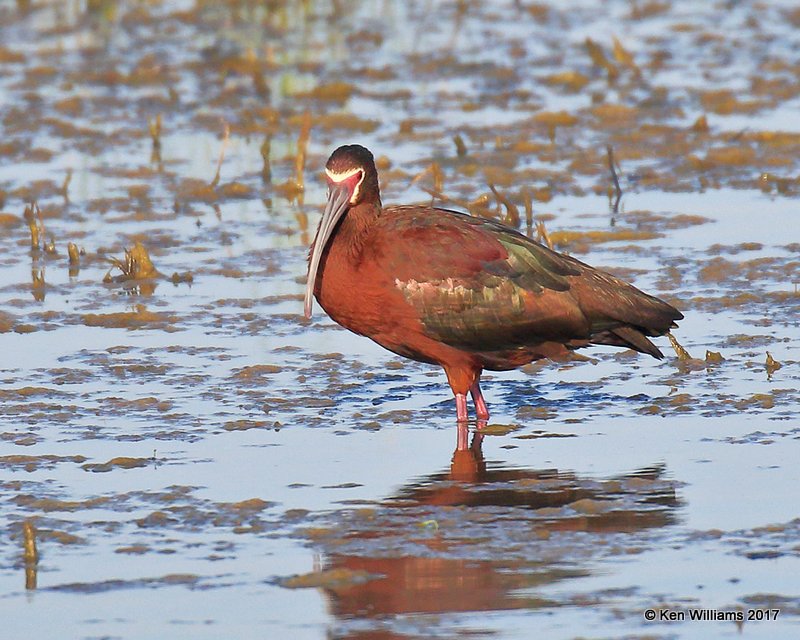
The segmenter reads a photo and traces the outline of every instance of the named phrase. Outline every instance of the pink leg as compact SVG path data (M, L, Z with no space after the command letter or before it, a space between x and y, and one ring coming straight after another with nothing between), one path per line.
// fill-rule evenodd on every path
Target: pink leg
M477 419L485 421L489 419L489 415L488 408L481 392L477 379L470 389L470 391L475 407Z
M464 422L468 421L468 417L467 402L466 394L455 394L456 405L457 413L457 422Z

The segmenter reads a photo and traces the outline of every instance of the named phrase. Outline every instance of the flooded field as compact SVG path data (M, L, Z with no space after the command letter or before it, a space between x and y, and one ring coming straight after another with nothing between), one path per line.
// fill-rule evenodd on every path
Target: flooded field
M800 12L792 2L586 1L548 2L393 2L386 0L166 0L0 1L0 521L0 612L8 638L263 638L381 640L436 638L787 638L800 636L800 33ZM675 335L683 350L658 339L666 360L595 347L566 362L536 362L517 371L483 376L493 421L459 451L452 396L441 370L401 359L335 325L318 310L311 322L302 318L306 254L325 199L323 164L334 147L354 141L375 151L385 203L431 202L502 220L669 301L686 315ZM700 609L727 619L691 620Z

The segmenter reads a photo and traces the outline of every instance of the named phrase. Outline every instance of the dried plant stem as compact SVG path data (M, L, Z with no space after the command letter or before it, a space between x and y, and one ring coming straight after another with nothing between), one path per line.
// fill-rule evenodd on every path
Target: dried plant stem
M29 227L31 238L31 249L35 251L40 250L40 239L44 237L45 232L40 210L37 203L33 202L25 208L23 216Z
M549 249L553 250L554 248L553 242L546 228L544 220L537 220L536 223L536 240L541 243L545 244Z
M68 251L69 264L72 266L76 266L80 264L80 253L78 248L75 243L70 242L67 247Z
M153 149L161 149L161 140L160 140L162 129L162 117L159 113L154 119L148 120L148 126L150 135L152 140Z
M614 153L611 145L607 145L607 154L609 167L615 191L615 199L612 206L612 210L614 214L618 213L619 204L623 193L619 181L615 165Z
M667 336L677 356L680 361L687 361L692 359L690 355L686 349L681 345L678 342L675 338L671 333L666 333Z
M219 184L221 168L223 163L226 149L230 136L230 128L227 122L223 120L222 122L223 126L223 137L218 160L216 172L214 178L210 184L210 186L213 190Z
M23 524L23 555L25 574L25 585L27 590L34 590L37 586L37 568L39 557L36 542L36 530L33 524L30 520L26 520Z
M432 175L433 185L433 192L442 193L443 189L444 175L439 163L433 162L427 167L413 178L408 186L411 186L419 181L429 173Z
M520 221L519 211L515 204L511 202L509 198L498 191L494 185L490 183L488 186L500 204L504 206L506 210L506 215L505 222L515 228L519 225Z
M310 136L311 124L311 117L308 111L304 115L297 146L297 154L295 160L295 172L297 185L301 190L304 189L304 175L307 147Z
M36 530L33 524L27 519L23 524L24 552L24 560L26 564L36 564L38 561L38 552L36 542Z
M528 188L526 186L522 191L526 217L526 228L528 236L531 236L533 225L533 203L531 194Z
M263 162L262 173L262 177L265 182L271 182L271 165L270 161L271 145L271 136L267 134L260 148L260 152Z
M72 177L73 173L73 169L69 168L66 175L61 187L60 192L66 203L69 203L69 197L68 192Z

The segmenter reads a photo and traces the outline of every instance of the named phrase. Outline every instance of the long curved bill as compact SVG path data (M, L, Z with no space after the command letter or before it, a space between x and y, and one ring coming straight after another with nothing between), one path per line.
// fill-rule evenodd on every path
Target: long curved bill
M320 259L325 248L338 222L347 210L353 193L352 187L345 181L341 183L332 183L325 209L316 234L310 259L305 296L304 314L306 318L311 318L315 283L317 278Z

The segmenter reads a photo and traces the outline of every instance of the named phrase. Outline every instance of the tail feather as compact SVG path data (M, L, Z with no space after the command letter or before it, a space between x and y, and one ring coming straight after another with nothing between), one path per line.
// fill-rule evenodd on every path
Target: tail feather
M579 278L575 278L572 283L574 292L578 300L582 311L594 330L591 340L595 343L596 339L612 341L598 344L617 344L619 340L625 345L658 357L662 357L659 351L645 336L662 336L675 326L675 321L683 319L683 315L671 305L607 273L583 265L584 271Z
M630 348L642 353L650 355L658 359L663 359L663 353L640 331L634 327L626 326L621 326L593 335L590 339L590 344L623 347Z

